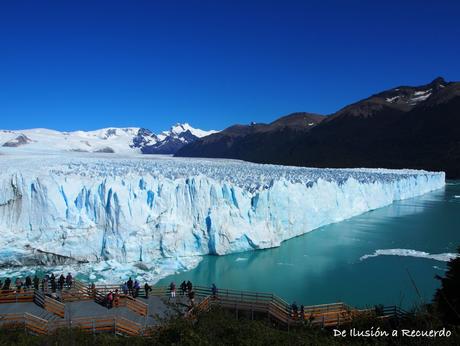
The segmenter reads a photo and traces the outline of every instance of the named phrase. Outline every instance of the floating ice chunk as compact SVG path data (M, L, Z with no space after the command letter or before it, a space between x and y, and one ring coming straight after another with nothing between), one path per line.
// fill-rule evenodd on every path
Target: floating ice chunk
M443 261L446 262L457 257L458 255L454 253L450 253L432 254L426 252L409 249L380 249L371 254L365 255L360 258L361 261L366 260L364 259L380 256L395 256L414 257L431 259L439 261Z

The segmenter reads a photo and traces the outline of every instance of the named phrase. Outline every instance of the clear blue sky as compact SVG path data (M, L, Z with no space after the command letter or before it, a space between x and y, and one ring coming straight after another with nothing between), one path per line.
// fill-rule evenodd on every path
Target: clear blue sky
M427 83L439 75L449 80L460 80L460 1L353 1L287 1L192 1L115 1L35 1L14 0L0 2L0 129L14 129L44 127L61 130L92 129L111 126L141 126L156 131L168 128L172 123L188 121L195 127L221 129L235 123L268 122L282 115L297 111L307 111L327 114L378 91L398 85Z

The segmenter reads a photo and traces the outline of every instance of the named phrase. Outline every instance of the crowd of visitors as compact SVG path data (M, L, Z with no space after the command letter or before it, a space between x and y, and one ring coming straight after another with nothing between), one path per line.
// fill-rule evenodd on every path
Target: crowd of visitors
M62 290L65 288L71 289L73 282L73 278L71 273L68 273L66 277L62 273L58 278L53 273L47 274L41 279L36 274L32 279L31 276L27 276L23 279L19 277L15 278L14 286L10 278L6 278L4 282L0 281L0 290L5 291L9 291L22 292L33 289L37 290L41 289L46 292L46 291L51 290L51 292L55 292L58 290Z
M58 276L52 273L39 278L37 274L33 278L27 275L24 279L16 278L14 284L10 278L6 278L4 282L0 279L0 290L5 291L24 292L28 290L41 290L48 294L57 298L56 291L61 291L65 289L72 289L74 282L72 274L68 273L65 277L62 273ZM138 280L133 280L130 276L129 279L117 288L108 292L102 299L107 308L115 307L119 305L121 295L130 296L134 298L138 298L141 290L141 285ZM187 297L191 306L195 306L195 293L192 282L184 280L179 287L181 297ZM176 294L177 288L175 282L171 282L169 286L169 297L168 301L172 301L176 302ZM144 283L143 297L148 298L153 289L148 283ZM215 284L212 284L211 289L212 297L217 299L217 288ZM95 284L91 283L89 287L95 299L97 290Z

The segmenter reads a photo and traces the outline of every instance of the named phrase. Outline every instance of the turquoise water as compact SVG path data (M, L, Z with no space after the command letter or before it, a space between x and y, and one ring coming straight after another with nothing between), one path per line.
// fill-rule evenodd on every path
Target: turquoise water
M460 182L448 182L446 188L415 198L397 202L387 207L375 210L342 222L326 226L304 235L287 241L277 248L222 256L208 256L193 270L168 277L160 281L161 286L173 281L191 280L194 284L209 285L214 282L219 287L246 290L273 292L287 300L309 305L342 301L358 307L372 306L379 303L387 305L399 305L409 308L422 301L429 302L439 282L433 276L445 274L446 262L417 257L381 256L359 260L363 255L373 254L376 249L411 249L432 254L455 252L460 243Z

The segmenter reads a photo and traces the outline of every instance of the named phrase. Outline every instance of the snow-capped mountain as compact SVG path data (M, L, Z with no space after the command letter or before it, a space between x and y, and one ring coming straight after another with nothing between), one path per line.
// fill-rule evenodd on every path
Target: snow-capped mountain
M132 148L139 148L141 152L145 154L174 154L185 145L193 142L198 139L209 135L218 132L213 130L209 131L205 131L191 127L188 123L180 124L179 123L171 127L170 131L164 131L157 135L146 129L139 129L138 134L133 140Z
M132 127L126 128L108 128L92 131L83 131L63 132L46 129L33 129L12 131L10 130L0 130L0 147L7 148L16 148L20 147L24 150L34 152L64 151L106 153L131 154L141 153L158 154L173 154L184 145L192 142L197 139L218 131L205 131L191 127L188 123L173 125L169 131L164 131L157 135L153 133L148 129Z

